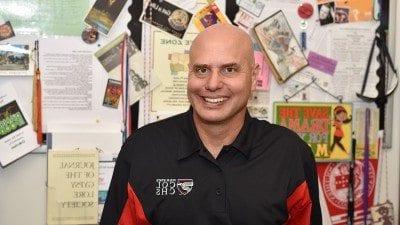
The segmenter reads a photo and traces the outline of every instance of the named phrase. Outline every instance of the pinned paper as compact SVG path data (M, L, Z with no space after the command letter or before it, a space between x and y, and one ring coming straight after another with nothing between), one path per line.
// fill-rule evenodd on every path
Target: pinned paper
M326 73L330 75L334 75L336 68L338 62L335 60L321 55L315 52L311 51L309 52L308 59L309 65L310 67L320 71Z
M269 75L270 71L268 66L265 62L265 58L262 52L258 51L255 51L254 54L256 63L259 65L260 69L258 76L257 74L257 79L256 90L261 91L268 91L269 89Z

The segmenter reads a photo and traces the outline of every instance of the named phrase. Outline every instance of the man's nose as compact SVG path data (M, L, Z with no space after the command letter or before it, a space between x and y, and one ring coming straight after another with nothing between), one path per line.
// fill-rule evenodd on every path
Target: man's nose
M215 68L207 79L206 83L206 87L205 88L210 91L214 91L220 89L222 86L222 78L218 72L217 68L216 70Z

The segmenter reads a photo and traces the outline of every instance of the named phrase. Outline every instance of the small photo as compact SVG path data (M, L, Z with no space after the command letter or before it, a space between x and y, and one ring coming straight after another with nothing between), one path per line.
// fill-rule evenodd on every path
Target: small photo
M335 10L335 23L348 23L349 21L349 8L342 8L336 7Z
M20 129L28 124L21 111L16 101L13 101L1 107L0 108L0 139Z
M335 7L335 2L327 2L329 3L320 4L318 5L319 17L320 24L321 26L329 24L334 23L334 19L335 13L334 11Z
M99 61L107 72L109 72L113 70L118 67L121 63L121 52L122 44L125 38L127 39L127 47L128 57L130 58L131 56L136 54L140 52L139 50L131 38L127 38L127 37L125 33L123 33L116 38L112 41L100 49L95 53L95 56Z
M7 22L1 25L0 26L0 41L10 38L15 36L15 34L10 22L8 20Z
M29 70L30 59L29 56L30 51L29 49L29 45L13 45L7 44L5 45L0 45L0 71L25 71Z
M119 102L120 97L122 93L122 86L120 81L109 79L106 88L103 102L103 106L114 108L118 108Z
M101 33L107 35L117 19L123 8L127 0L96 0L93 6L90 10L84 21L89 25L96 28Z
M216 4L217 3L213 3L208 5L203 8L197 13L195 15L194 19L194 23L200 32L201 31L202 31L208 27L218 23L230 23L229 19L226 18L226 17L221 11Z
M133 70L131 69L129 74L132 81L135 92L139 92L141 91L149 85L148 81L140 77L140 75Z

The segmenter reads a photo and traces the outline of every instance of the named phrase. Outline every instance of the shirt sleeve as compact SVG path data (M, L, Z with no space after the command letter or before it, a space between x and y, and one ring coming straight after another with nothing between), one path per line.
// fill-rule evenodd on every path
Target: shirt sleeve
M319 199L318 177L317 172L315 159L310 147L308 145L304 144L304 148L302 152L303 164L305 179L308 185L309 193L312 203L311 213L311 217L310 219L311 225L321 225L322 223L322 217Z
M128 196L126 187L127 187L130 168L130 164L126 160L124 156L126 145L125 143L118 156L114 169L112 178L108 192L106 200L102 214L100 225L117 225Z
M289 216L285 224L286 225L321 225L322 223L321 209L320 208L318 186L318 180L315 161L311 149L306 143L302 142L297 149L299 151L294 153L294 158L292 158L293 162L290 162L292 176L289 185L289 192L287 200L287 209Z
M129 182L131 164L127 153L129 146L128 142L133 140L128 139L122 148L118 156L115 166L107 197L102 214L100 225L150 225L146 218L141 204L133 188Z

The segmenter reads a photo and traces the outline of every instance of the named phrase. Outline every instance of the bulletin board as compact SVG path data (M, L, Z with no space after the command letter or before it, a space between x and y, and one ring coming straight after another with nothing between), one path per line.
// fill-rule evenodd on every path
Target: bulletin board
M254 117L287 127L298 133L311 147L317 163L320 186L320 197L324 225L345 224L348 186L339 187L333 192L328 191L327 184L340 176L328 175L328 171L339 171L343 165L347 173L343 177L349 176L349 166L352 161L358 170L364 166L365 132L367 110L369 119L369 169L368 204L372 206L385 200L383 196L388 195L397 213L399 191L393 189L399 182L397 171L395 185L381 180L383 165L398 169L397 157L400 144L390 138L399 133L400 127L391 127L396 118L392 111L400 110L390 97L386 109L385 125L388 139L380 137L379 110L374 103L361 100L356 94L361 92L366 66L377 26L376 1L360 5L360 1L290 0L278 1L246 0L232 1L180 0L132 2L132 0L118 0L120 13L111 12L110 21L95 20L105 13L99 10L114 1L96 0L70 0L62 2L6 0L0 7L0 27L10 21L15 37L2 39L0 34L0 46L12 46L16 55L29 52L28 61L14 62L15 70L0 64L0 85L4 85L10 98L15 98L24 122L16 131L31 130L25 149L16 157L7 156L7 165L0 167L0 198L5 199L0 205L0 224L25 224L28 220L34 224L50 224L48 214L57 214L47 210L50 189L56 180L50 170L57 167L56 150L73 151L92 150L92 160L100 163L91 169L98 171L95 193L91 198L96 200L96 216L83 223L96 225L104 203L116 158L123 141L137 128L186 111L189 106L186 95L188 52L191 43L202 28L207 9L220 20L238 26L252 37L256 61L262 70L257 79L257 89L249 100L248 111ZM180 9L193 15L185 30L176 33L177 23L160 28L155 25L156 13L152 12L152 18L145 17L154 2L154 9L163 7L167 10ZM37 90L35 73L39 67L41 74L41 119L44 143L37 145L37 112L35 108ZM374 98L379 94L375 87L379 80L375 73L380 66L376 60L372 60L363 96ZM393 50L394 42L395 13L400 7L392 2L388 38L389 51L397 68L399 58ZM284 33L290 53L282 53L282 43L266 41L278 34ZM355 200L355 221L362 221L362 200ZM18 205L15 200L37 202L39 206L26 213L26 204ZM97 40L89 40L89 31L81 33L91 27L97 27ZM344 135L338 142L336 123L340 123ZM392 72L386 90L394 89L395 79ZM329 120L329 126L323 131L316 126ZM22 15L11 13L18 6ZM379 51L375 50L371 58L376 59ZM362 192L362 186L356 186L355 191ZM339 113L346 116L338 122ZM380 151L383 141L386 150ZM274 23L278 23L280 27L274 29ZM0 56L7 51L2 48ZM398 212L393 220L398 221ZM352 137L358 141L355 146ZM395 98L400 99L395 90Z

